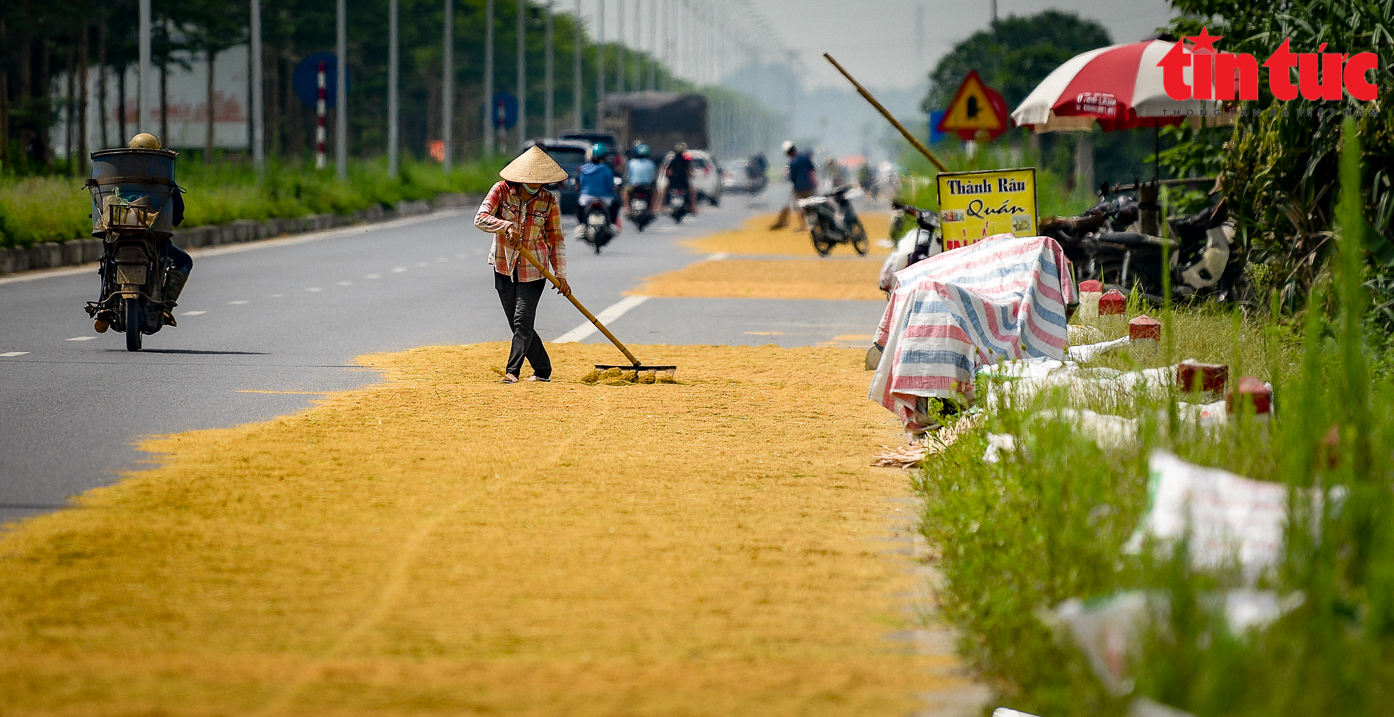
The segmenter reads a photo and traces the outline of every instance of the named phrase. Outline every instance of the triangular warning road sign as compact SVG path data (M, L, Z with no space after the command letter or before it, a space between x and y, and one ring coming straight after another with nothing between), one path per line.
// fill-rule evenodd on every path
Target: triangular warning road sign
M1011 127L1007 106L1003 97L984 83L976 70L972 70L957 90L936 129L942 133L955 132L964 140L977 139L980 132L986 132L989 140L994 139Z

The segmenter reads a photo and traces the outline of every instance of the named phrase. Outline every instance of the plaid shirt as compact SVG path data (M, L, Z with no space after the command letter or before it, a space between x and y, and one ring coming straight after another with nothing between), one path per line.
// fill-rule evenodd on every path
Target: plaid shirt
M511 277L516 269L518 282L537 281L545 277L504 240L504 231L511 225L520 223L522 243L544 267L550 263L552 272L558 279L564 279L566 274L566 255L558 201L550 191L541 188L531 199L512 190L507 182L501 181L494 185L484 200L475 218L475 224L480 230L496 235L488 258L496 272Z

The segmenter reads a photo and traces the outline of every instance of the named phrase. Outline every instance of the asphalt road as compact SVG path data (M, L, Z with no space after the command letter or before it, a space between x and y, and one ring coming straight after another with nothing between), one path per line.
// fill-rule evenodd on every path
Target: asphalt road
M344 390L377 380L377 373L353 365L356 355L418 346L504 340L509 336L486 260L491 238L472 227L472 212L453 211L381 224L194 252L195 268L176 312L180 325L145 338L145 351L128 354L120 334L96 335L82 307L98 293L95 266L0 278L0 522L64 507L67 497L114 481L147 457L132 446L141 436L234 425L288 413L307 406L317 392ZM678 244L679 240L735 227L754 212L746 199L729 197L723 205L677 227L664 218L642 234L629 230L597 256L578 242L569 242L569 278L577 297L597 314L616 305L625 312L607 325L624 341L636 343L818 345L847 334L871 334L880 315L879 302L718 299L627 299L621 294L650 276L703 260ZM543 338L554 340L588 323L563 299L548 291L536 323ZM581 340L605 342L598 333Z

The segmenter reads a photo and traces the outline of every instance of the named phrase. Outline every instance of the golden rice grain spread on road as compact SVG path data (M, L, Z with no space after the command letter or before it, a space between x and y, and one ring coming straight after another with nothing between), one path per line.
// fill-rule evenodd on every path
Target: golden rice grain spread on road
M719 233L684 241L685 245L703 254L724 253L734 255L750 255L816 257L809 232L793 232L788 228L777 230L768 229L775 219L774 214L747 219L739 230ZM871 243L869 256L882 258L890 253L889 249L878 245L876 241L888 237L889 221L886 211L870 211L859 215ZM837 245L829 256L840 257L856 257L856 251L849 245Z
M306 411L256 424L153 438L143 447L159 454L158 465L81 496L78 508L27 520L0 537L0 708L3 715L463 715L900 715L916 710L916 694L954 687L951 656L924 655L886 636L916 626L903 596L918 584L891 536L892 498L909 493L903 473L866 467L867 459L895 428L888 413L865 398L867 377L859 349L635 346L643 360L677 364L680 384L587 387L576 379L595 363L614 360L609 346L572 344L552 346L557 382L502 385L491 369L505 358L506 343L420 349L363 359L387 376L380 385L328 396Z
M625 294L672 298L732 298L862 300L885 302L886 295L878 287L881 266L877 262L834 259L727 259L694 263L684 268L646 279L644 283Z

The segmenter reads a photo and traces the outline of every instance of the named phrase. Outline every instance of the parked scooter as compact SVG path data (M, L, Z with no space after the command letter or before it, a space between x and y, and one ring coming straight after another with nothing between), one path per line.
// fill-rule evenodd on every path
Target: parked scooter
M1244 259L1233 247L1234 226L1227 218L1227 206L1222 202L1193 215L1167 220L1175 240L1153 236L1136 231L1137 203L1128 197L1111 202L1102 202L1078 217L1055 218L1041 223L1041 234L1056 238L1075 267L1077 281L1094 279L1128 294L1135 289L1146 299L1160 302L1163 297L1163 272L1170 272L1173 297L1209 297L1219 301L1229 301L1238 299L1236 290L1242 281Z
M610 209L598 198L592 200L586 207L584 215L586 219L581 239L587 244L593 248L596 254L618 234L618 227L610 220Z
M895 290L895 274L900 271L925 259L942 253L943 248L939 214L932 210L925 210L893 200L892 207L900 215L914 222L913 226L903 233L891 255L886 259L881 270L879 287L889 294ZM893 222L893 228L901 222Z
M859 255L866 255L869 250L869 241L866 232L853 207L851 200L861 193L854 185L843 185L824 195L816 195L798 200L799 209L804 212L815 249L820 256L827 256L837 244L851 244Z
M626 209L626 216L637 230L641 233L654 219L652 200L653 189L652 185L632 186L629 191L629 200Z

